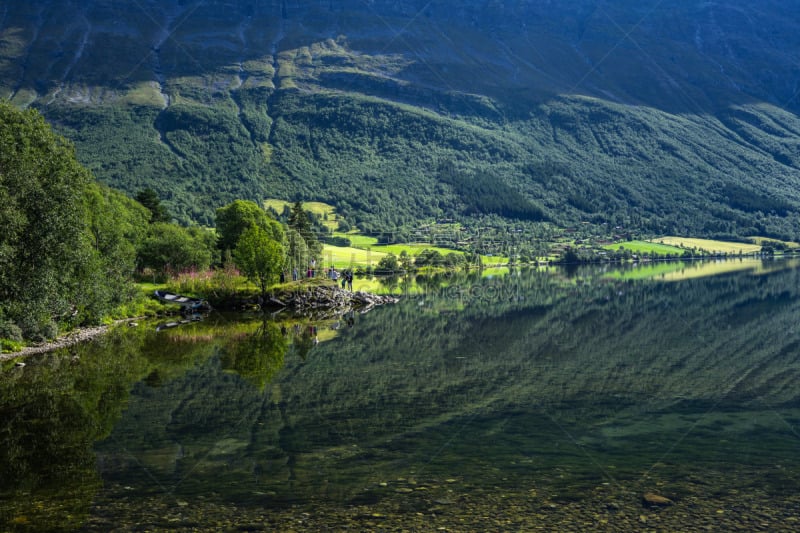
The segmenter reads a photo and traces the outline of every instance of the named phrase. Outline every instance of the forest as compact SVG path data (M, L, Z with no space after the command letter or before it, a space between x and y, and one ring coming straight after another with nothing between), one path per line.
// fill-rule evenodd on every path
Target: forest
M527 117L509 115L502 125L444 108L437 112L357 94L298 93L243 89L232 95L217 94L214 107L186 100L163 110L147 106L77 106L56 104L42 110L58 132L75 141L80 159L101 181L132 195L143 188L153 188L181 224L214 225L214 207L239 199L318 200L334 205L343 219L367 233L391 232L402 242L420 223L454 219L468 228L486 226L485 218L494 216L523 225L528 233L540 232L542 224L569 226L585 221L597 228L622 226L641 235L678 234L734 239L758 235L796 241L800 233L800 222L795 216L800 200L790 185L798 174L792 165L768 155L791 150L791 133L800 129L795 116L764 107L750 109L748 120L782 124L785 129L762 146L740 141L748 126L739 115L724 122L689 116L673 117L654 109L628 108L577 97L565 97L533 107ZM721 128L736 131L736 135L720 134Z

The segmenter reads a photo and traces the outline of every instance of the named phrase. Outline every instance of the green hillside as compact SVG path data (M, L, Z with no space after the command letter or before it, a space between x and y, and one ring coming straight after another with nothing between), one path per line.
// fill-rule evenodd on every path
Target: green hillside
M796 241L800 235L800 163L796 93L796 8L773 0L761 7L739 0L719 5L665 6L658 2L495 2L463 2L457 10L445 2L389 1L363 2L185 2L174 0L127 5L96 0L76 9L67 0L35 0L0 8L0 94L20 106L34 105L64 134L76 143L79 159L103 181L132 195L146 187L153 188L180 222L213 223L213 210L237 198L321 201L334 205L343 219L368 234L390 232L395 240L409 240L422 220L458 220L474 239L484 227L506 219L533 233L542 225L570 226L585 221L602 231L728 237L758 235Z

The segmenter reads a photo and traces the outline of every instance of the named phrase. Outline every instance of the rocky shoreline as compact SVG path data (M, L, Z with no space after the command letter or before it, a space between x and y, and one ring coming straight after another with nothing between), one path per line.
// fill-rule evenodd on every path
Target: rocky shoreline
M0 361L41 354L75 345L81 343L86 342L104 334L109 330L110 326L105 325L95 327L85 328L81 328L51 341L26 347L17 352L7 353L0 354Z
M285 309L297 314L310 315L317 315L340 314L354 310L364 314L378 305L393 304L399 301L397 297L386 295L378 295L361 291L353 292L341 289L333 285L316 285L305 287L300 290L283 290L272 294L268 301L262 303L264 307L274 310Z

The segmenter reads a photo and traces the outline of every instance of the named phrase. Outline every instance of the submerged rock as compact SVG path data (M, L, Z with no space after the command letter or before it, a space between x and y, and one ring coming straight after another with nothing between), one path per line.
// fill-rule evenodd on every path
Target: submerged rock
M661 507L673 505L675 503L670 499L652 492L648 492L643 495L642 499L643 505L648 506L654 506Z

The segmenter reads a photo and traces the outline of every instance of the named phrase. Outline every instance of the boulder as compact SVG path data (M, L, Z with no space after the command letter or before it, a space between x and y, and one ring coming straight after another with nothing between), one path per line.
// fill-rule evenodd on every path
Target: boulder
M643 505L650 507L663 507L673 505L674 503L671 499L652 492L648 492L643 495L642 500Z

